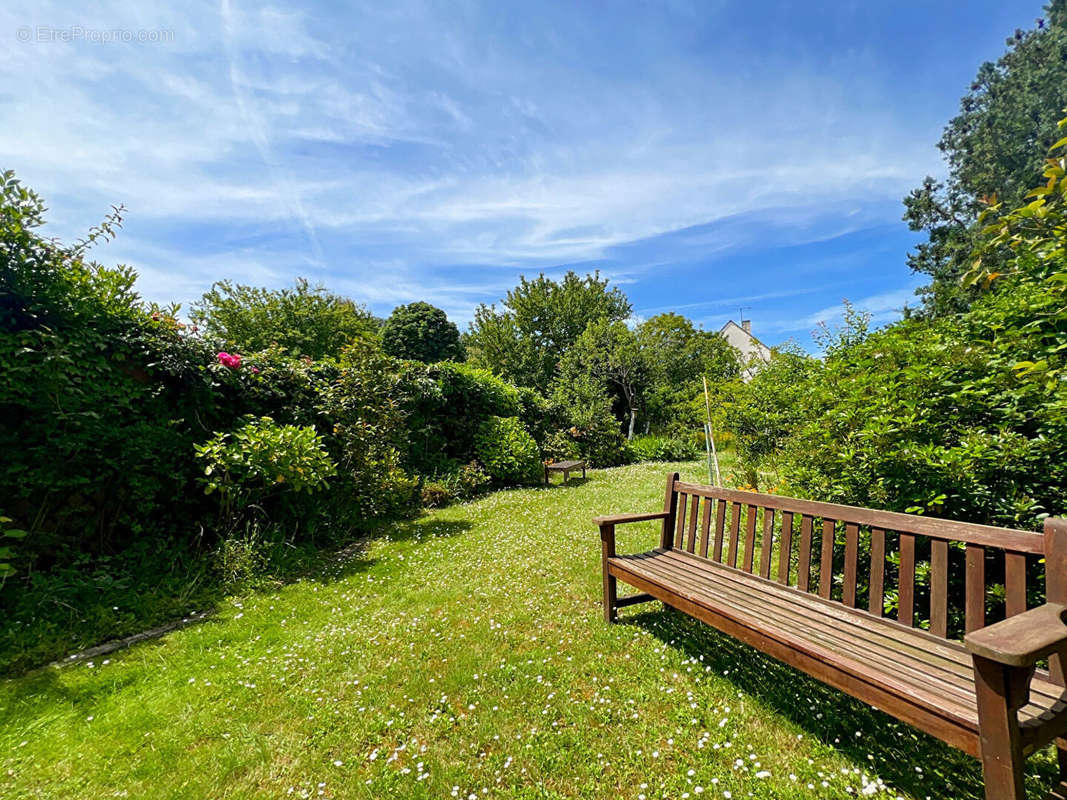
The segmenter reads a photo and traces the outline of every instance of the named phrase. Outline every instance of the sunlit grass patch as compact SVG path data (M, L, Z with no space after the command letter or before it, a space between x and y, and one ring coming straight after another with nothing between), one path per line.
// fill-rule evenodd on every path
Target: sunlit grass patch
M584 483L500 492L391 526L385 535L315 576L274 591L229 599L215 619L107 659L70 667L46 669L0 685L0 797L67 797L594 798L817 798L858 796L961 798L982 796L977 763L656 603L623 610L621 625L605 626L600 612L599 538L589 519L595 514L660 508L668 464L592 471ZM655 523L620 527L620 550L649 548L658 538ZM679 465L689 479L703 478L702 463Z

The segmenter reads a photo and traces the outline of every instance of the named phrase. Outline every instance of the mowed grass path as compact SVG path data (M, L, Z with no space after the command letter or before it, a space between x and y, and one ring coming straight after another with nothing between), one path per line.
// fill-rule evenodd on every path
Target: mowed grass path
M46 669L0 684L0 798L204 798L287 797L366 798L831 798L857 796L962 798L982 796L977 763L656 603L624 610L622 625L606 626L600 614L599 538L589 519L596 513L659 509L668 465L644 465L598 471L566 488L508 490L395 525L362 552L338 561L322 574L273 591L231 599L211 621L93 663ZM620 527L620 551L647 549L657 540L656 524ZM699 463L678 466L688 478L701 478Z

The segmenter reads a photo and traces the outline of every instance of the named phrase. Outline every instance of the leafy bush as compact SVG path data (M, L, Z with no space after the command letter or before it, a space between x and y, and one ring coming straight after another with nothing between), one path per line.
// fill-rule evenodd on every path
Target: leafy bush
M781 348L774 352L770 360L746 383L738 380L731 385L728 397L723 404L726 428L733 435L741 483L758 488L760 471L775 469L785 443L798 429L809 413L810 381L819 368L819 363L796 348Z
M17 557L15 549L11 544L0 544L0 585L8 577L17 571L12 563ZM10 517L0 515L0 540L21 540L27 535L27 531L10 526L13 521Z
M220 498L222 518L230 522L250 504L262 504L269 494L281 492L310 492L323 487L336 470L326 451L323 441L310 426L277 425L269 416L249 419L234 431L219 433L195 449L198 460L202 463L204 475L201 479L207 494L217 492Z
M517 415L539 446L543 447L551 425L551 406L548 400L536 390L526 387L516 387L518 395L518 410Z
M429 508L438 508L446 506L455 499L447 486L438 481L431 481L423 484L421 492L421 501L424 507Z
M160 527L160 516L196 517L201 503L192 490L196 472L191 443L208 432L201 425L225 426L227 413L204 401L211 390L202 380L185 381L190 371L173 365L208 357L205 350L188 344L179 325L164 311L143 306L133 288L136 275L128 268L105 268L85 261L85 250L97 238L108 238L121 219L112 217L80 244L68 248L38 236L34 229L42 223L43 203L6 172L1 185L0 234L3 238L4 268L0 270L0 435L0 493L11 516L32 522L20 552L45 569L71 551L103 552L125 546L147 530Z
M695 443L691 440L680 438L652 435L636 436L629 444L635 461L680 461L691 460L699 456L699 451Z
M423 474L446 471L452 462L466 463L474 457L475 438L481 424L491 416L512 417L520 413L520 393L515 387L485 370L461 363L445 362L429 365L408 361L401 365L400 385L409 434L406 438L405 460L414 470Z
M338 503L337 514L356 519L366 519L404 512L411 509L417 497L418 481L402 468L401 450L406 440L406 415L403 405L404 398L396 363L372 343L364 340L358 340L343 351L337 377L323 388L316 409L329 421L331 433L328 442L332 458L337 465L339 477L333 496Z
M227 280L218 282L192 307L192 318L208 336L242 352L254 352L280 347L292 355L318 359L336 357L346 345L359 338L377 336L377 323L365 309L348 299L331 293L321 286L312 287L306 279L300 278L293 289L274 290L235 284Z
M536 480L540 474L542 463L536 442L524 427L517 417L505 417L493 416L482 423L476 436L475 448L479 461L494 480L506 484L513 484Z

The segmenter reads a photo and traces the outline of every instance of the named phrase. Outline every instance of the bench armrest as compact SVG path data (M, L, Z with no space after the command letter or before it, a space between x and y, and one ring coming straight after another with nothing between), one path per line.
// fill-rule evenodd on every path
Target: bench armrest
M668 512L653 512L649 513L623 514L614 515L600 516L593 518L593 523L598 526L612 525L645 521L664 519L669 516Z
M1053 603L1047 603L966 635L964 641L967 650L972 654L1007 666L1028 668L1034 666L1037 661L1067 647L1067 606Z

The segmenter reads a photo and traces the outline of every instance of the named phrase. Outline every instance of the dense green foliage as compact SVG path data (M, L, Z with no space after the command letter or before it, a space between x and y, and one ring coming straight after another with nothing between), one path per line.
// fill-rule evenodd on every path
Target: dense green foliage
M492 416L513 417L520 413L519 390L489 372L465 363L443 362L428 365L411 361L403 364L401 368L407 426L406 458L421 475L454 469L473 458L475 436L482 423Z
M728 416L747 475L755 480L760 470L776 470L796 492L832 500L1012 526L1036 527L1042 517L1067 511L1067 296L1067 201L1067 140L1054 143L1053 158L1046 162L1045 183L1032 193L1034 200L1010 212L1000 212L984 230L979 260L968 279L983 290L967 310L929 320L908 319L869 334L864 318L854 315L841 333L827 342L823 360L779 354L739 395Z
M711 393L718 394L719 389L729 386L727 394L732 392L741 375L742 366L740 353L728 344L725 338L715 333L696 328L689 319L674 313L663 313L649 318L636 328L637 338L650 372L649 388L644 392L645 429L663 430L678 433L701 429L705 418L704 386L703 379L707 379Z
M635 461L687 461L695 459L701 453L692 439L675 438L661 435L642 435L634 438L630 443L630 448Z
M591 322L605 319L611 322L625 320L631 313L630 303L618 288L608 289L608 281L595 274L580 278L575 272L569 272L558 283L542 275L531 281L522 276L518 286L508 292L499 312L495 306L479 305L465 342L469 358L473 364L490 370L517 385L530 387L546 393L554 379L559 362Z
M922 291L926 313L935 314L964 310L977 294L959 281L968 270L971 251L981 239L981 225L976 221L986 199L995 197L1009 207L1017 206L1042 173L1044 153L1058 137L1055 125L1067 104L1067 0L1054 0L1046 7L1046 16L1039 27L1029 31L1017 31L1007 41L1008 50L996 63L984 63L960 104L960 113L949 122L938 145L948 162L949 176L943 184L929 177L905 199L905 219L913 230L926 232L929 236L908 258L913 270L929 276L931 281Z
M270 417L250 418L232 431L217 433L203 444L194 446L194 451L203 468L202 483L207 494L216 493L220 500L222 519L229 522L252 504L263 505L269 495L278 492L309 492L326 487L327 479L335 474L336 468L326 452L323 441L312 426L277 425Z
M553 460L583 459L593 466L613 466L629 462L630 456L617 419L612 412L611 401L599 383L587 376L579 376L571 381L561 381L556 384L551 400L551 413L557 421L556 430L546 437L545 446L546 455Z
M227 280L219 281L193 306L191 316L207 337L217 340L226 348L245 353L280 347L291 355L319 359L338 355L344 346L359 338L376 335L378 325L368 311L348 299L331 293L321 286L311 287L306 279L300 278L292 289L274 290L237 284Z
M616 396L627 421L627 438L632 440L643 394L649 386L652 368L647 353L641 349L637 336L624 323L603 318L590 323L561 360L557 382L569 384L584 378L592 380L605 392Z
M494 480L505 485L512 485L536 480L541 475L541 460L538 446L517 417L491 416L480 425L475 438L475 452L479 461Z
M458 329L447 317L444 311L423 301L396 307L382 326L381 333L383 350L393 357L431 363L449 360L462 361L462 351Z

